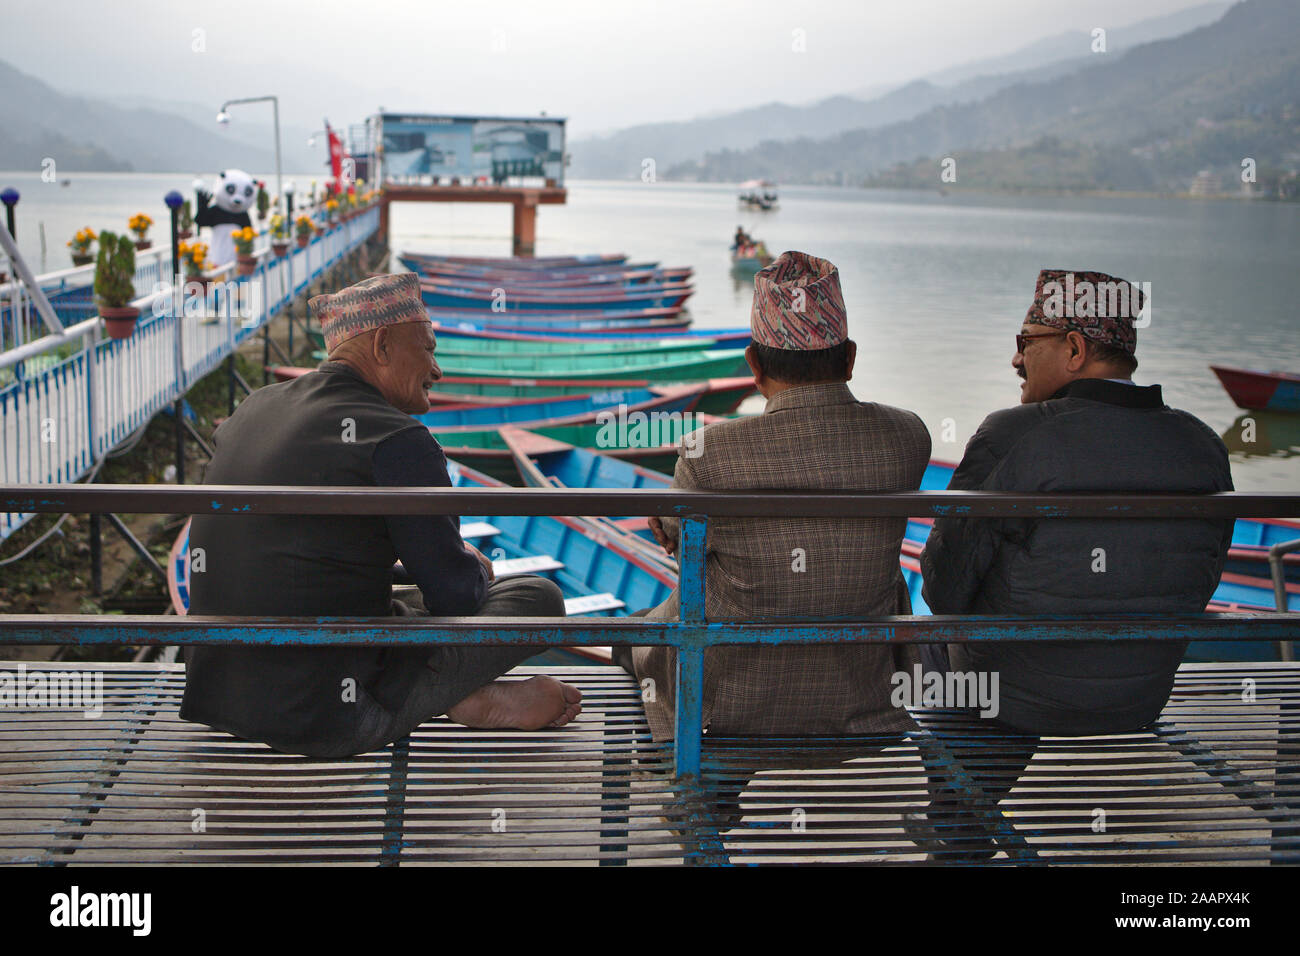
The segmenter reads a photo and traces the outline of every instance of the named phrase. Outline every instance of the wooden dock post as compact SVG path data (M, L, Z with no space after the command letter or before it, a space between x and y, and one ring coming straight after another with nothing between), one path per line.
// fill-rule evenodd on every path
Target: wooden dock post
M389 203L403 201L426 202L507 202L512 204L512 255L530 257L535 254L537 209L541 204L564 204L567 200L567 189L555 186L533 187L479 185L415 185L390 182L383 184L380 203L380 231L389 246Z

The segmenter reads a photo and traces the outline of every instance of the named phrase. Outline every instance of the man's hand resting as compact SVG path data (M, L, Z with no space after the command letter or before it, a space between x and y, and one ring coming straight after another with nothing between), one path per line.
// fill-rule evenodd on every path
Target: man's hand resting
M477 558L486 570L488 581L491 582L495 580L495 575L491 560L472 545L465 541L464 547Z
M652 516L648 518L648 525L657 542L663 547L667 554L672 555L675 553L677 545L676 541L668 537L662 523L659 517Z

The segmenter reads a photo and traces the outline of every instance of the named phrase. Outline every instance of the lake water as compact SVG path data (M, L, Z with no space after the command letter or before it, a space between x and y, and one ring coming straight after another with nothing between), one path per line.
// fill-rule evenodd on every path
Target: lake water
M698 328L747 325L752 281L732 276L727 249L738 222L776 253L798 248L839 265L852 335L860 347L852 388L860 399L908 407L922 416L932 433L935 457L956 460L970 435L988 412L1018 402L1019 381L1010 367L1013 345L1041 267L1098 270L1152 285L1151 327L1139 331L1137 382L1162 385L1167 404L1191 411L1222 435L1232 449L1235 483L1242 490L1300 490L1300 416L1255 415L1255 443L1243 443L1243 418L1207 366L1210 362L1300 372L1300 309L1294 289L1300 258L1300 205L1253 202L918 193L806 187L782 188L780 209L765 213L738 212L732 187L703 184L571 182L568 204L539 209L537 255L620 251L638 259L694 267L696 292L688 305ZM69 188L41 183L34 173L0 174L0 184L20 188L19 244L34 266L41 267L37 222L44 222L49 246L45 269L68 266L65 241L82 225L123 229L130 214L143 210L157 219L154 240L161 240L167 213L160 197L172 187L190 197L191 174L75 174ZM391 237L394 250L507 256L511 216L508 206L489 204L394 206ZM954 441L942 441L948 418ZM313 174L292 177L304 185Z

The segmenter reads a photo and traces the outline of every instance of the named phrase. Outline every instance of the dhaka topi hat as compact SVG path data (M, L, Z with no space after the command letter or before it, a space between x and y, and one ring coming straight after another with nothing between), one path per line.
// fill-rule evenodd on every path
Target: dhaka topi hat
M1078 331L1090 340L1134 354L1137 342L1135 320L1143 316L1145 305L1144 295L1137 285L1101 272L1045 269L1039 273L1033 302L1025 318L1026 323L1042 325L1066 331Z
M847 340L846 312L841 290L838 270L831 262L797 251L788 251L755 275L751 317L751 329L754 342L772 348L788 350L820 350L838 345Z
M353 337L378 328L410 322L429 322L429 317L421 299L419 279L413 272L369 277L336 293L311 297L309 305L322 330L327 353L333 352L339 345Z

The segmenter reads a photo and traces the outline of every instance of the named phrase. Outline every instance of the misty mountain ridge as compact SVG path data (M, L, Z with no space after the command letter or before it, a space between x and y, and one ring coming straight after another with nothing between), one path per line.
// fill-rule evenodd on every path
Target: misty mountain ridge
M912 119L878 128L855 130L827 138L769 141L748 150L722 150L660 172L666 178L731 181L760 176L786 182L861 183L898 164L934 161L961 151L1017 149L1049 137L1059 148L1126 149L1152 166L1153 181L1169 183L1197 173L1208 162L1250 156L1262 165L1286 166L1300 149L1300 27L1293 0L1245 0L1214 23L1176 38L1149 43L1117 56L1097 54L1089 67L1044 81L1015 83L974 104L941 105ZM1118 167L1112 157L1093 168ZM941 186L935 165L932 186Z

